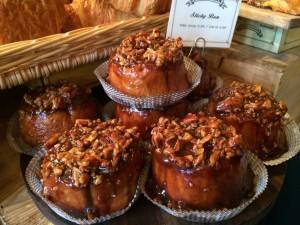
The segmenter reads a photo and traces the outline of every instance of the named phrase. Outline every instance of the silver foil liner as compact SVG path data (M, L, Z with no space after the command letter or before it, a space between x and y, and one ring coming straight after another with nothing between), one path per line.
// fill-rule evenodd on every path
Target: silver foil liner
M19 123L19 117L18 112L15 112L9 120L7 128L6 138L10 147L17 152L33 156L36 152L36 149L25 143L21 136L20 132Z
M39 173L42 160L42 159L46 154L46 150L42 148L35 155L30 162L26 169L25 176L25 178L28 184L31 191L44 201L53 211L61 217L67 220L77 224L81 224L88 225L103 222L122 215L130 209L134 203L138 198L140 194L140 189L139 185L138 185L135 193L133 198L126 208L123 209L110 214L92 219L88 219L78 218L74 217L63 210L57 206L52 202L45 198L42 194L43 187L37 175Z
M296 122L292 119L288 113L286 113L283 119L283 125L284 125L283 129L284 133L287 143L287 151L277 158L265 161L264 162L265 165L270 166L275 166L285 162L292 158L298 154L300 150L300 133L299 128Z
M243 200L239 206L234 208L228 209L227 208L219 210L178 210L172 209L166 206L155 201L147 194L145 186L147 178L147 173L145 172L142 177L140 185L143 195L154 204L171 215L185 219L185 220L202 223L215 223L223 221L234 217L241 213L245 209L256 199L263 193L267 186L268 182L268 173L266 168L261 160L251 152L246 151L246 156L252 170L254 174L254 190L255 194L251 198ZM148 168L149 171L149 165Z
M173 104L179 101L184 98L196 88L200 82L202 74L202 70L195 62L188 58L184 56L184 63L188 73L187 77L190 84L190 88L186 90L166 94L157 96L145 97L133 97L125 94L117 90L109 84L106 80L108 68L108 61L101 64L94 72L104 89L107 95L114 101L125 106L136 108L151 109L169 105Z

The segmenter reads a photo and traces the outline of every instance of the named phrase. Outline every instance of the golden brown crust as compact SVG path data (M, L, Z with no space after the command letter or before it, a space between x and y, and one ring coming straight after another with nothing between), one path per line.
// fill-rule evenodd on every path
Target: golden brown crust
M135 15L130 14L122 12L112 7L107 0L73 0L72 4L70 4L70 8L72 8L68 10L71 16L71 24L73 21L73 27L80 28L75 26L81 25L83 27L95 26L97 25L119 21L136 17ZM79 17L80 23L76 22L76 17Z
M172 120L165 118L160 118L158 125L152 129L152 143L155 151L160 152L169 161L181 168L196 168L204 166L209 166L213 167L218 166L222 160L229 160L235 157L239 157L242 155L241 146L241 137L236 132L235 128L231 126L227 126L224 122L214 117L209 117L202 113L197 114L189 114L181 120L176 119Z
M274 11L276 11L290 14L295 15L300 15L300 1L298 0L242 0L244 1L248 4L253 5L259 7L271 8Z
M121 11L123 11L129 13L133 13L140 16L150 15L163 13L168 11L170 7L171 3L171 0L126 0L128 1L120 0L111 0L109 1L113 6L113 7Z
M106 173L116 171L120 166L120 164L125 163L131 156L136 149L138 141L139 134L136 127L126 129L118 120L111 120L106 122L102 122L99 120L82 120L76 120L75 125L71 129L55 139L50 140L46 145L49 152L45 158L42 167L43 173L48 175L45 177L53 175L59 180L69 185L76 187L84 187L90 182L97 185L102 173Z
M0 44L4 44L19 41L33 39L45 36L52 34L60 33L65 22L66 14L64 8L64 4L68 1L56 0L1 0L0 3Z

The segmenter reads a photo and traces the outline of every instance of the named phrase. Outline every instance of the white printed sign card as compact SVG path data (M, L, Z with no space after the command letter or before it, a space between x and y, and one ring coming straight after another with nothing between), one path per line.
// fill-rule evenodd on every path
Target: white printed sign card
M203 37L206 41L206 47L229 48L231 43L240 8L241 0L173 0L170 13L167 32L167 37L182 37L185 46L194 46L196 38ZM201 43L197 44L200 48Z

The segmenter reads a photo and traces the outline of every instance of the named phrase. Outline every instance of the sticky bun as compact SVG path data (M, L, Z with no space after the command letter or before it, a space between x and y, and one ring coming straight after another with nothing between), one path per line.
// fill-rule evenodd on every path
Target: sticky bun
M114 87L121 92L128 95L138 97L155 96L173 92L185 90L189 88L186 69L184 65L182 48L183 44L181 38L175 38L177 39L163 37L158 30L154 30L150 33L146 32L142 32L129 36L124 39L116 50L114 54L110 57L108 69L108 82Z
M55 134L59 134L71 128L74 124L76 119L84 118L85 119L96 119L98 112L98 105L95 99L91 95L91 90L86 88L81 88L75 84L67 83L62 84L52 85L35 89L25 94L19 110L19 121L20 133L24 141L33 147L44 144L47 140Z
M282 153L282 146L280 146L282 142L282 119L287 111L287 107L282 101L278 101L264 90L261 85L253 84L249 84L237 82L233 82L229 87L225 87L218 90L212 95L208 104L208 113L224 120L228 124L233 125L243 137L245 147L257 154L260 158L264 159L276 157L278 154Z
M187 114L184 118L171 120L167 118L162 117L152 131L152 183L150 192L155 200L165 202L170 207L177 208L206 210L226 208L231 208L240 204L242 199L251 193L253 185L253 175L248 163L245 153L241 147L241 136L237 134L235 128L227 125L221 120L214 117L209 117L202 113L196 114Z
M55 139L50 139L47 144L48 152L42 161L41 170L41 179L43 187L43 195L48 199L67 212L76 217L85 218L92 218L100 216L107 215L120 210L126 208L132 200L136 191L143 157L139 142L139 134L136 127L128 129L115 119L104 122L100 122L100 120L85 120L79 119L71 129Z

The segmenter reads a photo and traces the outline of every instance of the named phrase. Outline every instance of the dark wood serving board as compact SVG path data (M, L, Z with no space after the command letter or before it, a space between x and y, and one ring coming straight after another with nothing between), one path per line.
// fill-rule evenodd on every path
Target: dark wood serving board
M285 163L278 166L268 168L269 176L269 183L267 188L263 194L239 215L231 219L217 224L222 225L253 225L257 224L262 220L272 207L283 184L286 172L286 165ZM185 225L200 224L191 222L172 216L155 206L144 197L140 196L138 200L126 214L101 224L110 225L152 225L156 224L163 225ZM28 185L27 187L30 195L36 205L45 217L52 222L57 225L70 224L74 224L62 218L55 213L37 196L30 191ZM24 176L27 165L32 157L25 155L21 155L20 160L21 169Z

